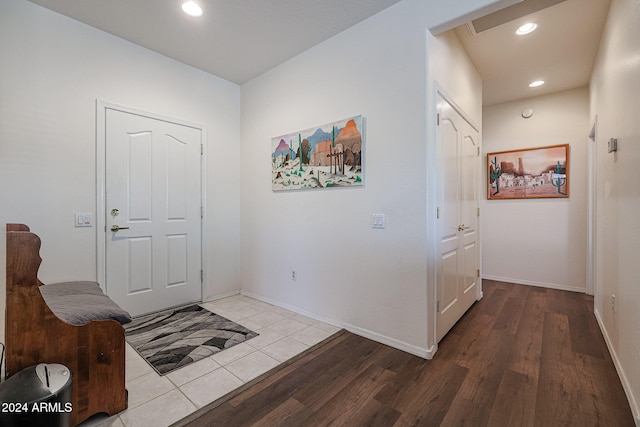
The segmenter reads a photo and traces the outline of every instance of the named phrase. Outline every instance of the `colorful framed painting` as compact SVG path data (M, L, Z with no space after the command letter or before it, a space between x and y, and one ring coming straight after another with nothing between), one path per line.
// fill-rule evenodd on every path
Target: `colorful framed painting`
M541 198L568 198L570 185L569 164L569 144L487 153L488 200Z
M363 116L356 116L350 118L273 138L271 144L272 191L362 186L363 182Z

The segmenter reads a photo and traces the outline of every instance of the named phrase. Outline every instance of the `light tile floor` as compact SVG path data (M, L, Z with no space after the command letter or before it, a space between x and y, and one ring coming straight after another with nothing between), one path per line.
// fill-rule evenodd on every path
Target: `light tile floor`
M129 401L127 410L113 417L96 416L83 423L81 427L158 427L170 425L229 392L250 381L337 332L339 328L243 295L236 295L202 304L203 307L261 334L255 338L163 376L158 375L135 350L127 344L126 379Z

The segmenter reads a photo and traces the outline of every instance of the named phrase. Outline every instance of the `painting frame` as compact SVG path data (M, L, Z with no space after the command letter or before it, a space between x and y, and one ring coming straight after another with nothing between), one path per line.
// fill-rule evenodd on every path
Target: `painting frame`
M271 138L271 170L272 192L301 190L310 190L323 188L350 187L359 187L364 185L364 129L365 121L363 115L358 115L299 131Z
M553 145L487 153L487 200L534 199L570 198L570 144L565 144Z

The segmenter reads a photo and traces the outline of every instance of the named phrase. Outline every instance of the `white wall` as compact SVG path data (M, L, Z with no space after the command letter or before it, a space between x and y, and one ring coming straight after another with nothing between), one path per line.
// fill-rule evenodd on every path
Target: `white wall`
M239 86L192 68L23 0L3 0L0 4L0 104L0 223L3 231L5 222L25 222L43 240L41 278L45 282L96 278L96 228L74 228L74 212L96 213L96 99L115 103L205 125L208 130L208 158L206 259L207 281L204 297L238 290L240 286L239 238L240 178L237 161L240 137L240 90ZM0 302L3 307L5 274L0 280ZM5 260L5 246L3 238L0 253L3 268Z
M429 107L435 107L435 92L437 88L443 89L447 94L465 114L467 119L480 130L482 125L482 81L473 64L464 49L455 32L451 30L435 37L428 33L429 64ZM435 114L435 110L429 115L432 119Z
M425 168L425 125L426 59L424 11L415 1L404 1L336 36L242 86L242 250L243 292L272 300L310 314L406 344L410 351L425 353L427 344L426 291ZM271 191L270 142L272 137L359 114L365 116L364 186L360 188L334 189L275 193ZM386 213L387 228L382 230L371 228L371 213ZM297 282L289 279L291 269L297 270Z
M637 423L640 427L640 309L640 289L638 282L640 275L640 264L638 256L640 244L640 49L640 0L613 0L601 42L600 48L591 81L590 115L597 118L596 153L596 219L597 223L596 242L596 279L595 294L596 312L632 407ZM617 153L607 153L607 142L609 138L618 138L619 149ZM616 295L616 308L612 311L610 295Z
M584 292L586 291L587 223L587 160L589 124L589 95L587 87L578 89L486 107L483 112L483 149L484 155L483 176L486 181L486 154L491 152L570 143L570 198L564 199L486 200L486 183L483 187L483 199L481 210L483 241L483 278ZM529 119L521 118L521 112L526 108L532 108L535 114Z
M347 327L356 332L420 355L427 355L434 343L429 308L433 303L428 290L427 179L427 132L430 125L427 118L427 43L426 18L429 12L422 1L405 0L323 43L242 86L242 248L243 292ZM364 187L355 188L273 193L270 182L270 142L272 137L358 114L365 116ZM387 229L371 229L371 213L386 213ZM289 273L295 269L298 275L296 282L290 279ZM448 49L447 41L442 41L443 53Z

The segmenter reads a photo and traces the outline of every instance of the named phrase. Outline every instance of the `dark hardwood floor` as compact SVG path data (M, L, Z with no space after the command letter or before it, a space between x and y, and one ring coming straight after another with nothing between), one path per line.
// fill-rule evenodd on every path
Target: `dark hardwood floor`
M215 407L197 414L200 418L185 420L178 424L192 426L448 426L599 426L612 427L635 426L631 410L607 348L592 311L593 298L582 294L484 280L484 299L474 305L441 342L433 360L428 361L358 336L345 332Z

